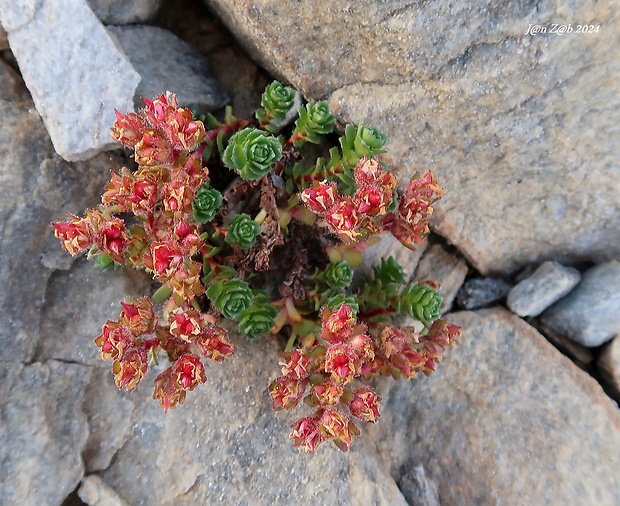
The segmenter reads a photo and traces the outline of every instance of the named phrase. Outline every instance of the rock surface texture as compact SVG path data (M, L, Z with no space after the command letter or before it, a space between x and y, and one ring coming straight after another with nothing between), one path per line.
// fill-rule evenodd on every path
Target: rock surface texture
M84 160L101 151L117 147L109 136L109 129L114 120L114 109L129 110L133 107L133 99L140 77L123 54L118 49L106 30L84 0L48 0L21 2L2 0L0 4L0 21L7 31L11 48L20 65L20 70L57 152L67 160Z
M536 331L522 320L502 308L452 314L450 319L463 327L464 340L448 353L435 375L408 383L400 382L385 396L382 420L372 428L378 453L385 459L391 458L393 467L423 464L428 477L437 483L442 506L470 504L521 504L528 505L595 504L616 505L620 500L620 477L616 471L620 462L620 412L595 381L565 358ZM389 439L378 436L390 433Z
M150 21L155 17L164 0L132 0L130 3L125 0L87 0L88 4L98 18L106 25L120 25L140 23L144 23Z
M309 2L258 0L202 0L213 8L256 58L274 74L301 89L310 99L326 98L340 120L375 124L388 134L389 159L406 175L431 168L447 191L435 217L434 228L456 246L484 274L492 272L511 273L527 263L550 258L608 260L620 254L620 225L617 212L620 181L615 128L620 118L620 96L610 84L620 79L620 32L617 28L620 13L612 0L579 2L507 3L495 0L414 2L357 0ZM531 24L552 28L552 24L599 25L598 33L556 35L551 33L525 34Z
M538 316L551 305L566 295L579 283L581 276L578 270L566 267L556 262L547 261L543 263L533 274L513 287L507 298L507 306L519 316Z
M584 273L581 283L566 297L543 313L541 317L542 323L554 331L587 346L598 346L604 343L620 332L620 262L614 261L593 268Z

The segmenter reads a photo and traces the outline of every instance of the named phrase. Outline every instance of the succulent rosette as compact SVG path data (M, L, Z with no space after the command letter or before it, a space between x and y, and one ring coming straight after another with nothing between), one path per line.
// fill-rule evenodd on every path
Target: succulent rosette
M436 320L441 316L441 311L443 300L442 295L436 290L425 284L419 285L415 283L406 287L401 293L399 298L397 310L401 314L407 313L412 317L420 321L425 322Z
M211 299L215 308L220 311L225 318L232 320L238 320L243 312L251 305L254 296L249 286L246 282L235 278L224 281L216 282L210 286L206 293L207 297Z
M200 223L208 223L214 218L223 200L222 194L216 189L211 187L208 183L204 183L200 189L195 194L193 205L193 215L196 221Z
M295 129L293 135L295 146L299 146L305 142L309 142L317 144L321 142L321 136L332 132L335 122L335 118L330 112L326 101L315 103L309 103L304 107L299 110L299 117L295 124Z
M377 127L366 126L362 121L356 129L355 126L349 124L345 129L345 135L340 139L343 155L343 160L348 164L350 168L354 168L364 156L371 156L385 152L386 150L382 149L386 142L387 138Z
M248 215L243 213L234 217L228 229L225 241L232 246L238 246L242 249L246 250L252 247L256 242L261 230L260 225Z
M271 135L266 132L252 127L248 127L234 134L229 140L229 142L222 156L222 160L225 166L237 172L239 176L246 180L258 180L271 171L272 164L280 159L282 155L282 144L277 138Z
M330 287L336 289L342 289L350 287L353 277L353 270L345 260L341 260L333 263L330 263L325 272L324 277L325 280Z
M266 303L253 303L249 308L244 311L239 320L238 328L248 339L253 340L258 338L263 335L268 334L270 330L275 324L275 318L277 311L273 305Z
M256 115L259 121L266 122L273 120L279 121L283 120L294 104L295 98L295 89L283 85L279 82L275 81L267 86L261 98L262 109L256 110Z

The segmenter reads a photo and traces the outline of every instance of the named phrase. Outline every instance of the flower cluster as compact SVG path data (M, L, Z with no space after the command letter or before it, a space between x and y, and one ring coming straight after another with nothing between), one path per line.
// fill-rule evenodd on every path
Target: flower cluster
M111 136L133 151L136 166L113 173L98 207L53 224L54 232L71 256L84 251L102 267L132 266L147 271L161 286L151 298L125 299L118 319L107 321L95 341L102 359L111 361L115 383L120 389L134 390L163 355L171 364L156 375L153 398L167 411L183 403L188 393L207 380L206 359L219 363L236 351L220 321L232 321L249 340L275 334L287 341L281 375L269 387L275 409L311 408L313 412L291 425L295 445L312 452L321 442L332 441L344 452L360 432L355 422L377 422L380 399L367 381L377 374L403 378L434 371L446 347L455 343L461 331L440 318L443 299L435 282L407 283L401 267L391 258L383 259L368 279L353 279L371 237L387 230L412 249L426 237L434 203L443 192L429 171L411 182L403 194L398 191L396 178L379 160L387 139L376 127L347 125L338 146L319 146L334 129L335 119L325 102L301 104L299 92L275 82L268 86L253 119L238 119L226 108L222 122L210 114L199 116L180 106L171 92L147 101L138 113L117 113ZM399 328L392 323L395 315L407 315L418 321L422 329ZM312 157L317 152L330 153L329 162ZM297 122L287 127L298 112Z

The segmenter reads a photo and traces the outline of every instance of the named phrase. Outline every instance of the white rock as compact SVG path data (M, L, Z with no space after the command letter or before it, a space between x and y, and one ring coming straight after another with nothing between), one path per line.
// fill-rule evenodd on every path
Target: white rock
M80 160L88 158L101 151L116 147L109 134L109 130L114 121L114 108L125 111L133 109L133 99L140 77L114 43L104 27L84 0L46 0L19 2L0 0L0 20L7 31L9 42L36 107L42 117L57 152L67 160Z
M538 316L546 309L566 295L579 283L581 276L578 270L564 266L556 262L549 261L543 263L533 274L516 285L510 292L507 299L507 305L514 312L520 316Z

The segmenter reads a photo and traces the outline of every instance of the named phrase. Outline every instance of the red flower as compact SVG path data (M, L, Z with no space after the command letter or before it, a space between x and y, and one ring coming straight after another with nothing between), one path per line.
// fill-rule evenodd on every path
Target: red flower
M337 383L330 381L312 386L310 392L312 399L316 405L325 406L332 406L337 404L340 400L344 392L344 387L341 383Z
M317 446L325 440L320 431L319 421L315 418L306 417L296 421L291 427L293 429L290 436L294 441L294 446L298 446L308 452L314 451Z
M91 223L95 222L96 229L94 233L95 241L100 250L108 255L117 263L121 265L125 263L124 252L128 245L129 241L126 233L125 224L120 218L114 218L104 221L101 215L93 213Z
M323 181L314 181L312 187L305 189L299 195L300 200L305 204L307 208L320 216L325 215L329 209L331 209L339 198L337 187L335 182L328 183Z
M204 367L197 354L189 353L183 355L177 360L173 366L173 373L177 383L182 389L189 391L193 390L198 384L206 382L207 379L204 371Z
M323 309L321 313L322 325L321 338L328 342L340 342L348 340L353 332L354 327L356 323L356 319L353 313L353 309L347 304L342 304L335 312L328 308Z
M290 354L289 360L280 362L283 376L287 376L295 379L302 380L307 379L310 374L310 372L312 361L311 357L304 350L296 349Z
M167 243L155 243L151 245L152 263L152 269L155 273L157 275L163 279L170 279L182 265L184 257L183 253L175 242L169 242Z
M371 387L367 386L354 391L352 399L349 404L349 408L353 416L367 422L375 423L380 415L379 414L379 404L382 399L373 392Z
M145 131L141 140L136 145L134 158L139 165L151 166L162 165L174 165L180 153L173 148L163 133L157 130L150 129Z
M199 335L202 331L202 322L200 314L199 312L193 309L186 310L178 309L170 315L170 332L188 341L195 336Z
M349 345L341 344L336 344L328 347L325 358L325 372L331 374L334 381L345 383L350 382L357 373L361 365L359 360Z
M115 359L121 359L124 353L133 343L133 336L129 328L116 321L108 320L102 327L102 333L94 341L96 345L100 348L100 358L104 360Z
M352 436L361 434L359 430L350 419L347 415L335 409L326 409L319 413L320 417L319 421L320 427L320 431L324 438L333 440L341 451L346 451L352 443Z
M129 327L136 336L152 332L157 322L156 316L154 312L152 303L148 297L137 300L128 297L121 303L123 310L121 311L119 321Z
M273 409L277 410L286 409L292 409L297 406L302 397L307 386L308 382L304 380L297 380L297 379L285 376L280 376L269 385L269 392L273 402Z
M171 366L162 372L155 380L155 389L153 395L153 400L158 400L160 404L166 412L171 408L173 409L178 405L183 404L187 391L180 387L176 381L174 376L173 367Z
M73 256L84 249L92 245L94 241L92 235L89 225L89 220L86 218L80 218L70 213L68 217L72 222L57 222L53 223L54 235L62 241L63 248Z
M358 213L370 216L382 215L386 213L386 209L391 203L393 199L393 195L392 191L386 192L379 186L370 184L366 184L357 189L353 199L357 207Z
M112 369L114 376L116 386L120 389L125 388L128 392L134 389L137 385L144 377L148 367L148 361L146 351L143 347L138 348L132 348L125 352L122 357L118 358L113 364Z
M377 160L372 158L363 157L358 164L354 171L354 176L357 186L360 187L367 185L376 185L382 188L385 193L389 193L391 194L397 183L396 178L388 171L384 171Z
M393 355L400 352L403 348L405 344L405 334L398 328L392 325L384 326L379 335L379 342L382 350L385 354L388 359Z
M113 139L119 141L124 145L133 148L142 138L143 134L147 127L146 123L144 121L138 114L134 113L123 114L116 110L115 109L116 120L111 130L111 135Z
M177 212L181 212L189 214L192 212L192 207L194 195L190 188L189 188L181 181L175 180L163 185L162 192L162 200L166 211Z
M228 334L226 330L216 325L212 325L202 330L201 334L192 338L192 341L203 355L216 362L220 362L226 357L232 355L234 352L234 346L228 339Z
M356 231L356 229L360 222L361 218L353 201L350 197L343 197L332 206L327 213L325 220L328 225L338 236L342 240L346 243L352 242L362 234Z

